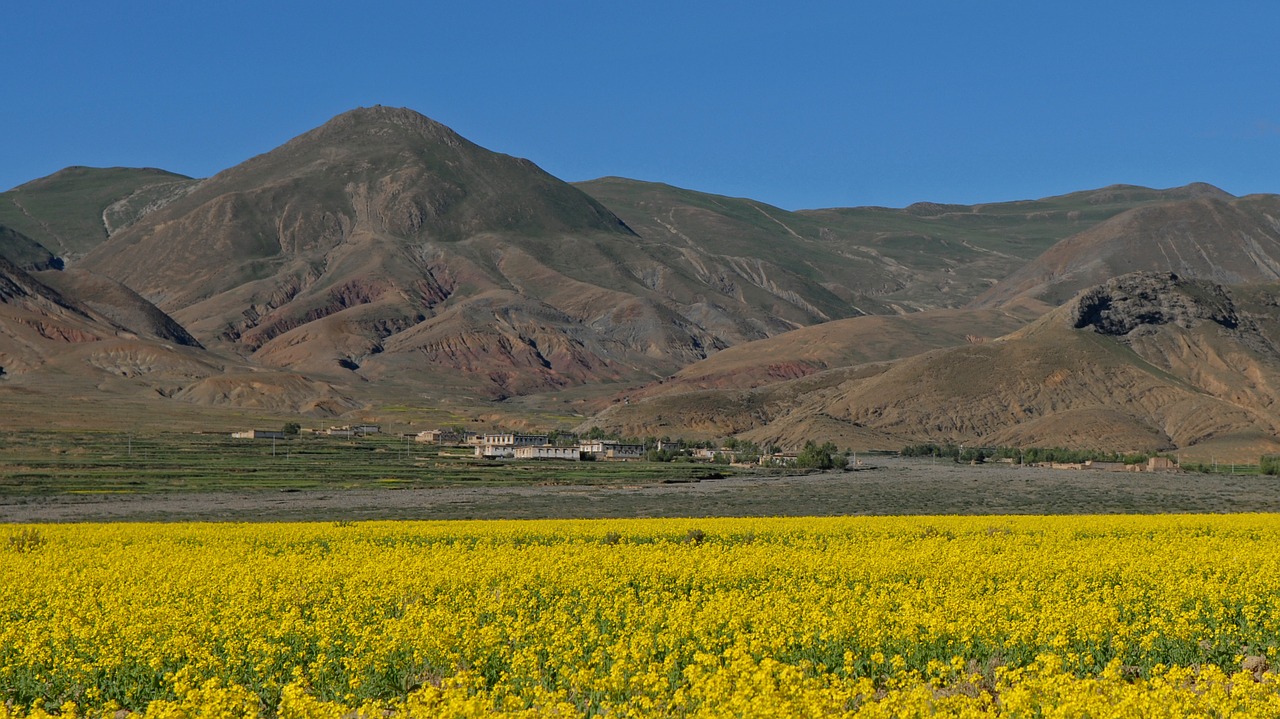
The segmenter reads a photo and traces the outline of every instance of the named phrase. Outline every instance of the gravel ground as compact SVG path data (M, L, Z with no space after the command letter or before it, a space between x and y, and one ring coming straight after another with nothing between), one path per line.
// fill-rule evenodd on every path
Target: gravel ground
M1026 468L997 465L971 467L940 461L887 459L858 471L775 478L744 477L675 484L642 484L623 486L463 486L428 489L214 492L137 495L73 495L0 498L0 522L235 521L419 519L873 515L1175 513L1280 512L1280 477L1185 474L1136 474Z

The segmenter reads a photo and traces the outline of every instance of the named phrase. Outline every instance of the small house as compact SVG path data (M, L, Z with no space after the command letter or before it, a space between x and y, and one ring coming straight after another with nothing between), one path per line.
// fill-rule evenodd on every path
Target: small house
M286 435L283 431L259 430L247 430L230 433L232 438L241 439L285 439Z

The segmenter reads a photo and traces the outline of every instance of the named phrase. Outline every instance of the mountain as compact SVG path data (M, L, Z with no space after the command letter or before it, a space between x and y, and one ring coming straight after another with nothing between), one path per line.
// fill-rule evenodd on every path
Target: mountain
M205 345L270 366L399 394L419 388L497 398L605 383L633 383L662 377L725 348L833 320L962 305L1052 241L1130 207L1167 199L1170 192L1117 187L1101 195L967 208L918 206L896 211L874 209L790 213L766 204L614 178L569 186L529 162L479 148L448 128L410 110L374 106L345 113L269 152L190 186L111 235L82 260L81 267L120 281L171 315Z
M661 243L688 255L702 273L741 291L797 293L822 313L822 320L861 314L889 314L962 307L1060 240L1134 208L1202 197L1231 197L1211 186L1199 184L1161 190L1122 185L1040 199L964 206L922 202L900 209L873 207L787 211L757 201L702 193L661 184L613 177L576 184L607 207L648 242ZM815 284L831 291L839 302L814 289ZM814 318L794 317L802 325L814 324Z
M583 384L659 377L732 344L861 311L829 288L813 268L786 269L752 257L723 257L701 247L683 248L643 237L585 192L551 177L530 162L481 149L442 125L409 110L375 107L348 112L278 148L205 180L112 236L85 258L80 266L120 281L171 314L207 346L232 351L259 363L360 384L368 380L411 386L448 384L495 398Z
M922 202L902 209L866 207L788 211L761 202L612 177L570 185L525 160L486 150L414 111L377 106L347 112L269 152L201 181L158 170L71 168L0 194L0 257L5 261L0 343L4 397L31 396L32 408L66 394L234 409L333 414L386 406L583 412L614 401L597 422L632 433L736 435L793 442L823 437L858 446L892 447L922 439L982 442L1125 443L1127 448L1245 446L1270 432L1270 308L1264 295L1238 284L1280 279L1280 197L1234 197L1203 183L1161 190L1121 185L1035 200L961 206ZM1191 309L1183 321L1159 322L1160 312L1133 309L1139 323L1120 334L1070 324L1082 313L1076 292L1095 285L1117 307L1132 295L1160 307L1231 307L1239 324L1231 328ZM1132 268L1177 272L1117 283L1110 280ZM1184 411L1194 394L1204 411Z
M1275 285L1230 287L1163 274L1137 273L1120 277L1088 290L1033 323L996 341L933 351L891 362L840 368L747 391L709 391L663 396L612 406L588 424L640 434L664 434L671 425L696 424L708 435L731 435L794 446L808 439L829 439L854 448L896 448L911 442L940 441L990 446L1062 446L1120 450L1182 450L1185 457L1254 457L1280 448L1276 403L1280 398L1280 328Z
M134 221L141 215L164 204L193 186L194 181L184 176L156 169L69 167L46 177L32 181L0 194L0 224L19 232L40 244L53 254L67 260L77 259L107 239L110 235Z
M1130 271L1175 272L1181 276L1229 284L1280 281L1280 195L1254 195L1236 199L1210 192L1201 197L1132 209L1078 234L1067 237L987 291L975 301L975 306L995 306L1027 297L1057 305L1084 288Z

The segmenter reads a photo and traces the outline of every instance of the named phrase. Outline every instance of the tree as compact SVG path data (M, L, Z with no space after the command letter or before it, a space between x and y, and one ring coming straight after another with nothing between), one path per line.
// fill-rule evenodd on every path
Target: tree
M836 465L834 455L838 452L833 442L827 442L819 446L812 440L808 440L798 455L795 466L802 468L825 469L833 469Z
M300 433L301 425L296 422L290 422L283 425L282 432L286 435L296 435Z

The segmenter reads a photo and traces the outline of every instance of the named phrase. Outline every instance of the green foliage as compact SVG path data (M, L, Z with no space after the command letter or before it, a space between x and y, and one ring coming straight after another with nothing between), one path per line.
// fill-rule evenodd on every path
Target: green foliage
M982 463L992 458L1011 459L1018 463L1030 464L1050 462L1058 463L1111 462L1129 464L1142 464L1158 454L1138 453L1126 454L1112 451L1090 450L1075 450L1063 448L1027 448L1009 447L981 448L975 447L963 448L950 444L923 443L905 446L898 454L904 457L941 457L964 463Z
M650 449L645 452L645 460L653 462L670 462L675 458L675 453L667 450Z
M797 457L796 466L800 468L821 469L833 469L836 465L835 455L839 452L833 442L827 442L821 445L816 444L813 440L808 440Z
M288 422L283 425L282 432L287 435L296 435L300 433L301 429L300 423L294 422Z
M682 541L687 544L700 544L705 540L706 536L705 532L700 529L694 528L687 531Z
M1265 455L1260 457L1259 466L1260 473L1267 475L1280 475L1280 456L1270 455Z

